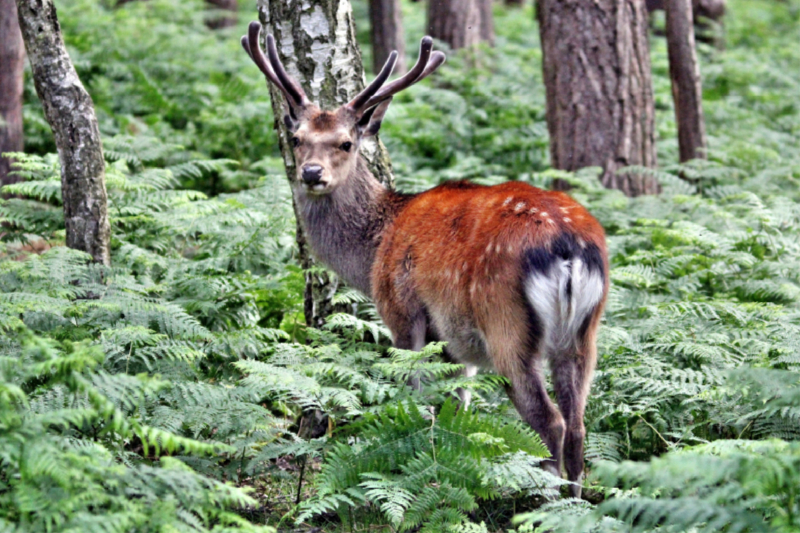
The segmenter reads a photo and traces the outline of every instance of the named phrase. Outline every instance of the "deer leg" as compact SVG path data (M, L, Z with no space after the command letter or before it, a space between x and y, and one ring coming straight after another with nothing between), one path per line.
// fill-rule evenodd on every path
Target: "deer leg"
M509 396L523 419L539 434L551 453L551 458L542 463L542 468L561 478L561 465L565 426L563 417L548 395L542 370L540 357L536 354L528 363L526 368L505 375L511 383L508 389Z
M424 312L415 314L415 318L408 320L399 320L392 324L387 324L392 333L394 347L401 349L415 351L421 351L425 347L426 341L427 321ZM416 372L409 375L406 381L407 385L419 391L421 390L421 382L419 373Z
M554 387L558 404L566 423L564 442L564 461L568 479L573 483L569 488L571 496L577 498L581 496L581 484L584 467L584 442L585 434L584 417L586 402L590 387L592 371L594 366L594 354L596 349L593 345L583 353L575 352L562 354L556 357L552 363L552 373Z
M467 409L471 401L472 393L470 390L460 387L456 391L460 399L460 409ZM476 375L478 371L478 367L474 365L465 364L461 374L466 378L470 378Z

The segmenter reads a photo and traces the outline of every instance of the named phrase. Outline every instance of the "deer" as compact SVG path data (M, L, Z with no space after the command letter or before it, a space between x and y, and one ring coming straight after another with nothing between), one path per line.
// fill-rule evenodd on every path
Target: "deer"
M405 75L387 83L398 56L393 52L373 81L347 103L334 110L324 110L310 101L300 84L289 75L280 60L273 35L266 35L266 56L259 43L261 24L253 21L241 43L251 59L285 98L284 118L297 171L290 179L297 215L313 255L350 285L372 298L396 348L419 351L431 340L446 341L445 355L463 366L465 376L474 376L479 368L491 369L507 379L506 391L522 419L540 436L551 454L540 466L560 478L563 460L571 496L580 498L584 459L584 414L597 355L596 338L609 287L609 265L603 227L587 210L564 192L543 190L517 180L488 187L464 181L448 182L416 195L397 192L377 181L359 150L363 139L376 135L394 95L427 77L446 61L444 53L432 50L432 38L422 38L417 62ZM544 371L549 364L556 404L548 394ZM462 406L469 403L469 396L460 392Z

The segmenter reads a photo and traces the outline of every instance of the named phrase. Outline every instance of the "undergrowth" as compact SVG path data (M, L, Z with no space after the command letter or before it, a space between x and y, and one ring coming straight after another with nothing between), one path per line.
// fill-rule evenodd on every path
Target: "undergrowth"
M113 251L110 268L87 265L85 256L65 248L58 162L29 84L25 114L28 155L17 157L23 182L3 190L18 197L0 201L0 465L0 521L6 530L142 531L321 528L326 531L375 529L442 531L727 531L797 531L800 333L800 211L797 181L800 176L800 7L794 2L732 1L726 23L727 49L700 48L710 142L709 161L678 165L664 42L652 37L661 169L654 172L665 188L661 196L630 199L599 187L593 168L572 174L549 170L538 42L531 12L497 7L497 48L450 56L440 75L396 97L382 131L402 190L417 191L447 179L469 178L488 184L516 178L546 188L555 177L573 183L572 194L599 219L608 232L612 287L600 336L598 366L586 417L589 503L555 499L560 484L535 466L547 453L536 435L523 425L504 393L504 380L489 371L467 380L438 358L439 344L418 353L390 349L388 334L365 297L347 289L335 298L360 312L332 316L323 330L306 329L302 309L305 273L294 265L296 250L290 196L271 129L271 111L261 76L237 46L242 26L214 33L205 28L200 2L131 2L116 10L91 0L70 0L58 9L74 61L98 108L105 145ZM410 51L421 32L425 10L410 2L403 5ZM459 386L474 392L470 411L454 411ZM411 374L424 377L420 392L404 385ZM365 21L366 4L355 3L356 18Z

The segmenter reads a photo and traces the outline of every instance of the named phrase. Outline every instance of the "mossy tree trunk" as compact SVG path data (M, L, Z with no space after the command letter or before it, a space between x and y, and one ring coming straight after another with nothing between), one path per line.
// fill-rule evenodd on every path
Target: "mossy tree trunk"
M707 145L702 105L702 88L694 36L693 13L691 0L666 0L666 27L670 73L678 133L680 162L698 158L705 159Z
M259 17L267 32L274 35L281 59L287 70L303 87L309 98L325 109L333 109L347 102L364 87L364 72L361 55L356 41L354 21L349 0L307 0L301 4L279 0L258 0ZM305 314L307 324L316 327L323 325L326 317L334 311L332 298L338 286L335 275L310 268L317 266L310 254L302 229L298 223L297 238L302 266L309 272L306 277ZM391 167L387 152L376 136L363 140L362 151L375 177L389 186L393 186ZM282 118L284 114L282 93L270 85L275 121L287 174L291 180L295 173L295 164Z
M648 41L648 17L643 0L539 0L537 8L543 53L543 67L546 92L551 161L555 168L569 170L592 166L602 167L601 181L606 187L619 189L629 196L658 192L659 186L654 178L645 174L618 174L616 170L627 165L655 166L654 104Z
M19 152L23 151L22 99L25 50L17 18L17 10L15 0L0 0L0 186L18 182L17 177L9 174L11 170L11 159L1 156L4 152Z
M400 0L369 0L369 10L371 29L371 37L373 56L373 72L378 73L393 50L398 50L398 57L394 71L395 75L406 73L405 49Z
M70 60L62 38L53 0L17 0L19 22L32 71L36 91L43 106L46 119L53 131L61 165L61 182L67 246L89 253L95 262L110 264L110 252L109 248L110 228L107 211L107 197L105 183L105 165L98 125L91 98L83 86Z

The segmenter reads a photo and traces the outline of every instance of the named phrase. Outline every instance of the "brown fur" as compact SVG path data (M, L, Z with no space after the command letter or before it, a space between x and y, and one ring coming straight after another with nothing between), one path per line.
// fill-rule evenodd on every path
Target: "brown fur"
M405 76L380 88L390 74L394 55L374 82L347 104L334 111L321 111L288 76L279 61L271 60L271 69L257 44L260 26L253 22L241 43L268 79L283 92L292 112L283 119L292 135L297 174L293 182L295 206L313 254L353 286L372 296L398 347L420 351L429 340L446 340L449 359L465 364L465 374L472 375L477 366L489 367L509 379L508 394L522 417L542 438L553 455L544 466L558 475L564 459L573 497L579 495L583 467L584 411L596 358L596 335L608 289L608 262L603 227L581 206L564 193L543 191L517 181L488 188L464 182L450 183L411 197L390 191L374 178L359 151L362 139L378 132L392 95L428 75L444 62L444 54L431 51L432 41L426 37L420 43L420 60ZM558 408L548 396L543 373L546 362L551 367ZM278 56L273 38L267 37L272 57Z

